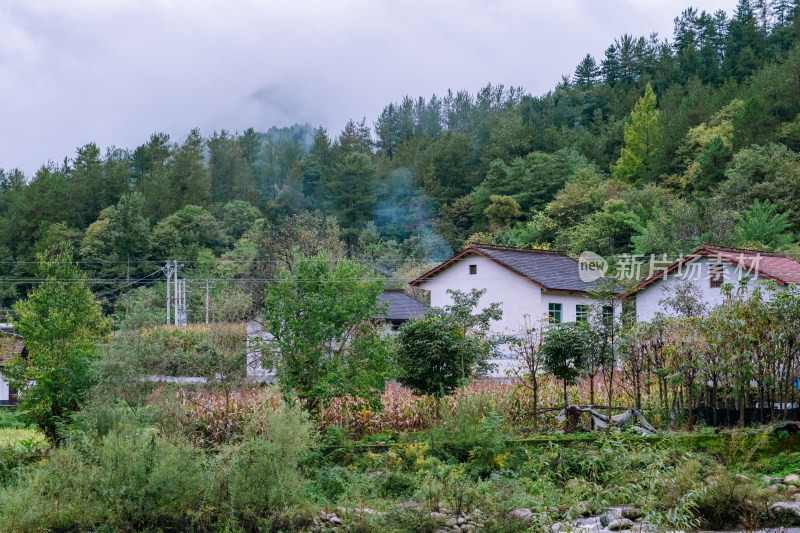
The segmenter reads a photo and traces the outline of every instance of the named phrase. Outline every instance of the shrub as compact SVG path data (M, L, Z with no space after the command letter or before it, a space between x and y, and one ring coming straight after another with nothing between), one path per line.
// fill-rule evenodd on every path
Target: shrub
M309 518L303 507L305 500L305 481L299 465L313 442L311 423L297 407L285 406L277 410L268 405L255 410L244 427L241 442L224 446L215 455L193 446L178 434L167 437L143 423L149 416L120 409L91 408L75 422L62 447L53 451L48 459L25 467L11 484L0 489L0 523L15 531L95 529L99 525L116 531L169 530L217 531L222 525L229 530L289 529L299 527Z

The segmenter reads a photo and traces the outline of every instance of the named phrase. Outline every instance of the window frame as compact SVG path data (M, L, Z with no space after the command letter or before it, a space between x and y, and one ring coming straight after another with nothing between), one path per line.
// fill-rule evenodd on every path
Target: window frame
M469 274L472 275L476 275L477 273L477 264L470 264L469 267Z
M591 306L587 304L576 304L576 323L588 323L589 321L591 310Z
M563 307L561 303L548 303L548 316L551 322L558 324L562 323L563 319Z

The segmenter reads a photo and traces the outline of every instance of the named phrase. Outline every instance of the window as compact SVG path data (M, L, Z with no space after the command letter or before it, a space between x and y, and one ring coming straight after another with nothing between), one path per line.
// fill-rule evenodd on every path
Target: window
M576 305L576 322L588 322L590 310L590 306L588 305L578 304L580 305Z
M724 265L720 263L710 263L708 267L709 276L710 288L721 288L723 284L724 278Z
M550 303L548 312L550 320L555 323L561 323L562 319L562 304L558 303Z
M470 275L474 275L477 274L477 265L469 265L469 273Z
M603 306L602 311L603 323L607 325L612 324L614 317L614 306Z

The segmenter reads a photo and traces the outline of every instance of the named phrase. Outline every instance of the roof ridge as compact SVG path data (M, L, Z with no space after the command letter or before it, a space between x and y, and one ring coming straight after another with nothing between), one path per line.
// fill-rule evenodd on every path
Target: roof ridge
M566 250L552 250L546 249L526 248L506 246L481 244L473 243L469 243L464 250L472 248L477 249L483 248L492 250L507 251L534 253L565 256L569 257Z
M778 252L772 252L768 251L733 247L727 247L701 242L701 249L706 248L714 250L733 252L745 254L775 257L788 258L786 254Z

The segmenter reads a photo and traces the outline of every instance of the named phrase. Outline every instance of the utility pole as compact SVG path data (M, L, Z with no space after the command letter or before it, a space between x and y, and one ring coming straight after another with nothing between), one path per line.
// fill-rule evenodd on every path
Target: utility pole
M125 314L126 322L126 328L127 330L130 301L130 263L129 256L127 261L126 278L126 286L128 289L126 300L126 310Z
M167 260L165 268L167 285L166 296L166 308L167 312L166 323L169 326L171 321L170 296L171 296L170 289L170 281L171 271L170 262Z
M209 285L209 281L210 280L206 279L205 284L206 297L205 298L205 323L209 325L209 292L210 288L214 288Z
M177 272L178 274L177 260L173 260L174 274L173 272L174 278L173 284L174 288L174 306L175 310L174 323L176 326L180 325L179 322L179 309L178 311L179 303L179 298L178 281Z

